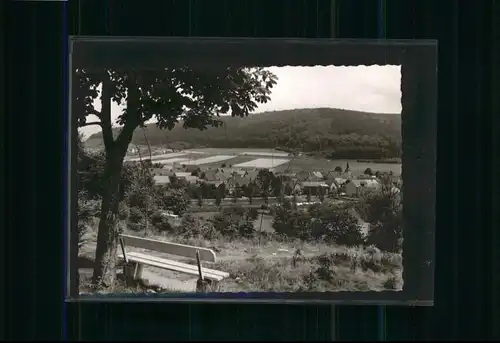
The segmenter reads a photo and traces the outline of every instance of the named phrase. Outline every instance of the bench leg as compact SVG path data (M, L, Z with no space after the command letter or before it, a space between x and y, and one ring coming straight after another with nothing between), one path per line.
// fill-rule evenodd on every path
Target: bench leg
M134 279L136 280L140 280L142 279L142 275L144 267L144 265L142 264L136 264L134 272Z
M208 280L203 280L200 278L198 278L196 284L196 292L205 293L208 291L209 287L208 287L209 285Z
M134 274L136 266L134 263L124 263L123 268L123 274L125 281L126 285L130 287L133 287L135 283L134 276Z
M138 283L142 281L142 274L144 266L142 264L134 263L127 263L129 264L124 264L123 269L123 273L125 280L126 284L131 287L136 287Z
M204 293L211 292L219 292L219 282L213 280L205 279L204 280L198 279L196 285L196 292L200 292Z

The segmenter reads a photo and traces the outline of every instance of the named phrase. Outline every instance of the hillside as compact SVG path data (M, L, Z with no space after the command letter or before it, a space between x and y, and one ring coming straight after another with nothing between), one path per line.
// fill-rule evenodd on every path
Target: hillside
M225 125L218 128L210 128L204 131L189 129L185 131L180 124L170 131L161 130L154 124L150 124L144 129L150 145L180 148L204 147L267 148L298 149L305 152L318 152L333 158L391 158L400 156L401 130L401 116L397 114L370 113L327 108L318 108L314 109L299 109L257 113L245 118L220 117ZM89 147L97 147L102 145L102 134L98 133L89 137L85 144ZM142 130L137 130L133 138L133 144L146 144Z

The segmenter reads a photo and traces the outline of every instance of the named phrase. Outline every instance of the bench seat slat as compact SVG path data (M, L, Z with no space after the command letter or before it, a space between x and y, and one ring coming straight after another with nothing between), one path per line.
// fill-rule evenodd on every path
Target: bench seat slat
M188 274L198 276L198 270L197 266L152 256L135 252L127 252L127 257L130 262L132 262L149 265L155 267L176 271ZM216 281L220 281L225 278L229 277L229 273L224 272L203 267L203 273L204 277L210 280ZM123 255L119 254L119 258L123 259Z
M123 240L125 245L143 249L155 251L189 258L196 259L196 252L199 251L199 256L202 261L212 262L216 262L216 254L210 249L199 247L191 246L183 244L164 241L160 241L148 238L144 238L128 235L121 234L120 236Z
M198 267L195 265L188 264L180 262L153 256L137 252L131 252L127 253L127 257L129 256L136 257L153 261L159 261L166 264L170 265L174 265L185 268L192 269L196 271L196 275L198 275ZM204 267L203 268L203 274L208 273L221 276L222 277L229 277L229 273Z

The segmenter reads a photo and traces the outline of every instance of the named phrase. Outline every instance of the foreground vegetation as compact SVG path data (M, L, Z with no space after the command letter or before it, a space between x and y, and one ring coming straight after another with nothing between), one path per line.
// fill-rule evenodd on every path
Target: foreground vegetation
M281 204L267 207L267 211L273 216L273 232L260 232L253 223L259 220L259 212L254 208L246 208L237 204L219 207L219 213L207 219L197 217L187 212L190 206L189 191L184 185L155 186L149 167L139 164L126 165L122 175L119 214L119 231L211 248L216 251L220 261L212 267L229 272L231 276L220 285L219 291L313 291L402 289L401 272L402 268L401 249L402 240L401 211L389 192L368 193L363 200L356 204L356 210L364 220L372 224L367 237L363 234L358 220L352 215L351 208L346 205L335 205L326 198L323 203L300 208L292 201L284 200ZM78 220L81 248L88 242L96 239L96 224L100 215L99 174L104 172L100 155L87 155L81 152L79 182L81 191L79 195ZM174 219L167 213L175 213L179 219ZM117 286L120 291L124 286Z

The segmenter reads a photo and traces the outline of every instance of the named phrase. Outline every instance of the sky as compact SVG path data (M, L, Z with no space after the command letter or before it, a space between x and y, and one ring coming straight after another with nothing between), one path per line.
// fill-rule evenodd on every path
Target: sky
M259 105L255 112L303 108L311 108L324 107L380 113L401 113L401 92L400 87L401 75L400 66L386 66L309 66L305 67L297 66L273 67L266 68L278 76L277 84L272 88L271 99L268 103ZM101 130L98 126L90 126L79 129L86 137ZM112 107L112 117L113 123L121 112L123 107L113 102ZM93 105L98 111L100 108L100 102L97 98ZM94 121L97 119L88 117L88 121Z

